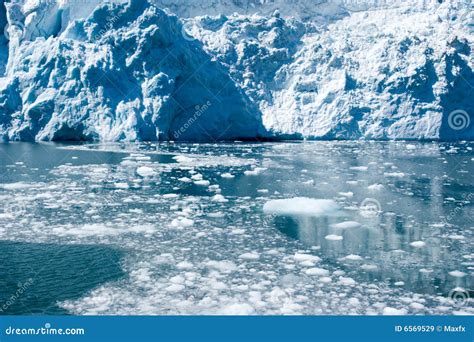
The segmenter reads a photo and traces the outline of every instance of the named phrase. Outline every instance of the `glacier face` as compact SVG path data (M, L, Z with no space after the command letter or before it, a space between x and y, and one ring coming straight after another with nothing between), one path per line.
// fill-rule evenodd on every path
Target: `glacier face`
M22 0L4 3L5 10L0 11L0 23L6 23L5 35L0 44L0 118L0 135L3 140L182 140L211 141L233 139L285 138L331 139L472 139L474 135L473 14L471 1L407 1L386 3L382 1L319 0L315 1L211 0L190 3L186 0L120 1L42 1Z

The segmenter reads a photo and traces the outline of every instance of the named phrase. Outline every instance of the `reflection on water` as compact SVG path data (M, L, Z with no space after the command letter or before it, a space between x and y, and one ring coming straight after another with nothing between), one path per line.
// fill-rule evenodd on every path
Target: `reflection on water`
M460 261L456 257L459 253L452 253L453 248L463 249L459 242L447 247L444 240L436 237L440 235L440 228L428 227L425 230L404 224L403 217L389 214L376 219L361 226L345 229L330 227L338 221L332 218L288 217L275 217L274 223L282 232L295 239L299 240L309 247L318 246L321 253L327 262L341 265L343 269L354 274L359 280L370 281L375 281L379 280L406 287L417 292L436 294L441 293L447 293L455 287L469 288L470 277L450 277L448 273L459 266ZM410 241L426 241L427 245L423 248L410 247ZM334 241L326 238L331 235L342 236L341 240ZM345 257L354 255L353 259Z

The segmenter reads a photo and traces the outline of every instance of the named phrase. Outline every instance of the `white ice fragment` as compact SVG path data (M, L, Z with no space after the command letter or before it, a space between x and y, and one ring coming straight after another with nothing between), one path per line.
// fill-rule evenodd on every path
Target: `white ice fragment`
M360 255L351 254L349 255L348 255L342 258L343 260L358 261L363 260L363 257L359 256Z
M193 268L193 264L187 261L183 261L179 263L175 266L179 269L184 270L188 270Z
M260 174L264 171L268 169L266 168L257 167L252 170L246 171L244 171L244 174L248 176L256 176Z
M137 167L136 173L142 177L151 177L157 173L151 168L147 166L142 166L138 168Z
M128 183L122 182L118 182L114 184L114 187L118 189L128 189L129 187Z
M240 259L247 260L258 260L260 257L258 253L252 252L247 252L249 253L244 253L239 256Z
M228 198L227 200L223 195L217 194L215 195L211 198L211 201L216 202L223 203L228 202Z
M308 269L304 272L308 275L315 276L328 276L330 272L328 270L321 268L309 268L311 269Z
M222 176L220 177L230 179L236 177L230 173L224 173L220 175Z
M387 177L401 178L405 177L405 174L402 172L388 172L384 173L384 176Z
M168 292L175 293L180 292L185 289L185 286L180 284L173 284L164 289Z
M374 184L368 186L368 190L373 191L380 191L384 189L384 186L381 184L376 184L378 183Z
M339 241L343 240L343 236L339 235L331 234L327 235L325 237L326 240L335 241Z
M348 229L357 228L361 226L361 224L355 221L347 221L338 223L335 224L331 224L332 229L333 228L342 229Z
M210 184L211 183L207 180L197 180L199 181L194 181L194 184L201 186L209 186Z
M349 168L350 170L363 171L367 171L368 169L368 167L366 166L354 166Z
M179 163L188 163L188 164L192 162L193 160L192 158L182 155L177 155L179 156L174 156L173 159L177 161Z
M212 269L215 269L223 273L229 273L235 271L237 268L236 264L231 261L225 261L227 260L220 261L212 260L205 263L206 266Z
M317 256L309 254L299 253L295 253L295 256L294 254L293 259L297 262L301 263L302 262L309 261L315 263L321 261L321 259Z
M394 316L405 315L407 314L407 310L405 309L398 309L390 307L385 307L383 310L383 315L389 315Z
M335 201L326 199L315 199L303 197L294 197L296 198L273 200L271 200L264 204L263 211L268 214L285 215L321 216L334 214L341 209Z
M426 243L423 241L415 241L410 243L410 246L417 248L421 248L426 246Z
M449 272L449 275L453 277L460 278L465 277L466 275L466 273L458 270L453 271Z
M352 192L339 192L339 195L343 197L352 198L354 195L354 193Z
M355 285L356 283L354 279L349 277L345 277L341 276L340 278L339 276L339 280L338 282L340 285L349 286Z
M178 194L170 193L166 193L168 194L163 194L163 196L162 197L166 199L175 198L179 197L179 195Z

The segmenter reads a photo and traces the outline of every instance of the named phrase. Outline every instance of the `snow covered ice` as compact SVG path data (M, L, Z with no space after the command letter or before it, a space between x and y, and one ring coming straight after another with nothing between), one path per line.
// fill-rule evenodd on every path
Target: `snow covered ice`
M75 140L114 141L172 140L213 141L219 140L280 138L335 139L436 139L447 140L472 139L474 135L472 89L474 83L473 64L473 5L471 1L396 1L379 5L373 1L243 1L205 0L196 5L186 0L120 1L33 1L20 0L7 3L1 0L0 23L6 24L6 35L0 44L0 107L0 135L3 140Z

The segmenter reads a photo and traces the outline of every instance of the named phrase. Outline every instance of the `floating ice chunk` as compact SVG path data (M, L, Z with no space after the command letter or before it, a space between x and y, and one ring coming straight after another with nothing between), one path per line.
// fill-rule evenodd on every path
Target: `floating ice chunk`
M358 261L363 260L363 257L359 256L360 255L351 254L349 255L348 255L342 258L343 260Z
M368 169L368 167L366 166L354 166L349 168L350 170L363 171L367 171Z
M410 304L410 307L415 310L422 310L426 307L422 304L417 302L414 302Z
M248 171L244 171L244 174L248 176L256 176L260 174L264 171L268 169L266 168L257 167L252 170Z
M258 260L260 257L258 253L252 252L248 252L250 253L245 253L240 255L239 258L245 260Z
M309 261L315 263L321 261L321 260L322 259L317 256L309 254L297 253L295 253L295 255L293 257L294 260L299 263Z
M115 188L120 189L128 189L129 187L128 183L123 182L119 182L114 184Z
M183 217L178 217L180 218L173 219L170 225L172 226L170 227L178 227L180 228L185 227L189 227L194 225L194 221L190 219Z
M325 238L326 240L335 241L339 241L343 240L343 236L339 235L331 234L330 235L326 235Z
M410 243L410 246L417 248L421 248L426 246L426 243L423 241L415 241Z
M311 269L307 269L305 273L308 275L315 276L328 276L330 272L328 270L321 268L309 268Z
M407 310L405 309L398 309L390 307L385 307L383 310L383 315L392 315L396 316L401 315L405 315L407 314Z
M164 289L168 292L175 293L180 292L185 289L185 286L180 284L173 284Z
M254 313L256 311L253 307L246 303L235 303L237 304L232 304L224 307L220 309L219 313L223 315L250 315Z
M234 271L238 269L237 268L236 264L231 261L218 261L212 260L207 262L206 261L205 265L210 268L215 269L223 273L229 273Z
M141 166L136 170L137 174L143 177L151 177L157 173L151 168L146 166Z
M384 189L384 186L381 184L376 184L378 183L374 184L368 186L368 190L373 191L380 191Z
M179 263L175 266L179 269L184 270L188 270L193 268L193 264L189 262L185 261L183 261Z
M202 180L203 178L202 174L197 173L193 175L192 175L191 179L197 181Z
M354 195L354 193L352 192L339 192L339 195L343 197L352 198Z
M330 283L332 282L332 278L330 277L320 277L319 280L319 282L324 283Z
M194 181L194 184L201 186L209 186L210 184L211 183L207 180L197 180L199 181Z
M230 179L236 177L230 173L224 173L222 174L221 175L222 178L226 178Z
M269 201L264 205L263 210L266 214L287 215L321 216L333 214L340 210L339 205L335 201L326 199L315 199L303 197L294 197L296 198L273 200Z
M431 269L427 269L423 268L418 271L421 273L431 273L434 271Z
M171 193L167 193L169 194L163 194L163 196L162 197L166 199L175 198L179 197L179 195L177 194Z
M466 238L462 235L458 235L454 234L453 235L449 235L448 237L449 239L458 240L463 240Z
M339 277L338 283L341 285L347 286L351 286L356 284L356 281L353 279L349 277L345 277L341 276L342 277Z
M360 266L361 268L362 269L366 271L370 271L375 270L378 268L376 265L368 264L364 264Z
M334 224L331 225L332 228L342 229L346 229L357 228L361 226L361 224L355 221L344 221L346 222L342 222Z
M214 195L211 199L211 201L215 202L219 202L222 203L228 202L228 198L227 200L223 195L218 194Z
M449 272L449 275L453 277L460 278L465 277L466 275L466 273L458 270L453 271Z
M177 161L179 163L186 163L188 164L193 162L193 159L189 157L182 155L177 155L179 156L174 156L173 159Z
M178 181L184 182L185 183L189 183L193 181L189 178L187 177L180 177L182 178L178 178Z
M360 303L359 299L358 299L354 297L353 297L348 300L348 304L355 307L360 305Z
M405 177L405 174L402 172L388 172L384 173L384 176L388 177L401 178Z

